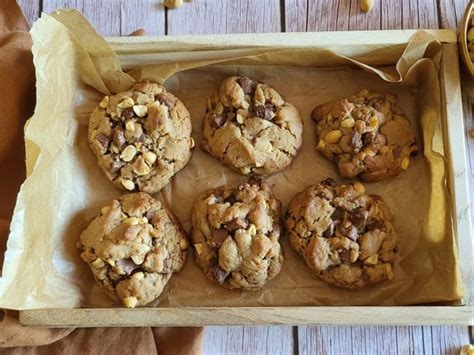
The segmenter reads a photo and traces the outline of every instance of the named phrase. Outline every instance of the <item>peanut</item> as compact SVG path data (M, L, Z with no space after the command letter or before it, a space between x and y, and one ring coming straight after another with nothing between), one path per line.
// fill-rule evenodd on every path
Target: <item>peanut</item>
M148 111L147 106L143 105L134 105L133 108L133 110L138 117L145 117Z
M172 9L178 8L182 6L183 4L183 0L165 0L165 7Z
M409 167L409 163L410 163L409 157L404 157L401 162L400 167L405 170Z
M365 187L359 182L355 182L353 185L355 191L356 191L361 194L365 193Z
M342 135L342 133L340 130L336 129L337 130L333 130L327 133L324 138L325 141L330 144L334 144L338 142Z
M378 256L379 255L376 254L372 255L366 259L364 261L365 264L370 265L376 265L378 261Z
M373 8L374 0L360 0L360 9L365 12L368 12Z
M341 121L340 126L343 128L350 128L354 127L355 123L355 120L353 118L349 117L350 118L344 119L345 120Z
M100 258L98 258L93 262L90 264L95 268L101 268L105 266L105 265L104 261Z
M133 181L131 180L126 179L122 179L121 182L122 186L126 189L130 191L134 190L135 189L135 185Z
M139 219L135 217L129 217L123 220L124 225L125 224L130 225L138 225L139 223Z
M117 104L117 106L118 108L123 109L132 107L134 104L133 98L127 97L123 99Z
M109 101L109 96L105 96L101 101L99 104L100 107L105 109L106 108L108 107Z
M133 121L132 120L128 120L125 125L125 129L128 131L134 131L135 129L135 125Z
M157 155L153 152L149 151L145 153L144 152L143 156L146 162L151 166L155 163L157 159Z
M125 297L123 300L124 305L128 308L133 308L137 305L138 301L139 300L135 297L131 296L132 297Z
M326 145L323 139L320 139L316 147L317 150L324 150L326 146Z
M122 152L120 156L120 158L126 162L128 162L132 160L137 152L137 151L136 147L132 145L128 145Z
M189 243L187 239L186 238L182 238L182 240L181 238L179 242L180 248L181 250L185 250L188 249L189 245Z

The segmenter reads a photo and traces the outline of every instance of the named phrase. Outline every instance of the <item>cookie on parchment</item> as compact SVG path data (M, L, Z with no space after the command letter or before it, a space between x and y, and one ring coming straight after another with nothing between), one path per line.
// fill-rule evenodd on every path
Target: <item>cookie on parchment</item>
M336 163L341 176L347 178L359 177L361 180L369 182L378 181L396 175L408 168L410 161L410 156L416 154L418 147L408 120L398 105L396 96L388 95L363 90L354 96L326 103L315 108L312 113L312 118L316 121L318 141L316 148L328 159Z
M208 100L206 113L203 122L203 137L202 145L205 150L231 168L245 175L254 174L263 175L270 174L283 169L289 165L302 145L303 122L300 114L294 106L283 99L277 91L268 85L243 77L233 76L224 80L215 94Z
M89 122L89 143L98 160L99 165L115 186L121 189L131 191L138 190L150 193L155 193L159 191L169 182L173 175L183 168L191 158L191 148L195 145L191 135L192 130L189 112L181 101L159 84L151 82L141 82L134 85L130 90L114 95L105 97L91 114Z
M157 299L173 273L180 271L186 259L188 244L187 236L177 219L157 200L145 193L140 192L123 195L102 208L100 215L93 220L80 236L81 257L89 266L98 284L106 290L114 299L118 299L127 307L143 306Z
M200 195L194 205L192 215L192 240L194 245L196 261L204 271L207 277L221 285L230 288L238 288L256 290L264 286L267 281L273 278L280 272L283 261L283 255L279 240L282 229L280 217L281 203L273 197L271 189L263 179L252 176L247 182L235 187L221 187L209 190Z
M304 259L308 267L326 283L345 288L356 289L372 284L376 284L393 278L393 267L398 259L396 238L394 228L391 222L392 214L380 196L366 194L364 186L358 182L346 185L336 185L333 179L327 179L316 185L310 186L303 191L296 194L290 203L286 218L286 224L291 245Z

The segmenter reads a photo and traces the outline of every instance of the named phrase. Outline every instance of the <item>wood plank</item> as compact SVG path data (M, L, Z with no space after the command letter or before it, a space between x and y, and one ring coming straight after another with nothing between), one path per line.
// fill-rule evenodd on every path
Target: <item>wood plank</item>
M446 28L457 29L459 23L462 17L464 11L468 3L468 0L439 0L438 7L439 5L440 28Z
M307 31L327 31L332 28L337 28L338 8L338 0L331 1L317 0L309 0L308 3L307 26Z
M127 35L131 32L140 28L144 28L146 33L150 35L157 35L165 33L165 12L163 4L145 0L119 0L115 1L105 0L43 0L43 11L48 13L60 8L73 8L81 11L84 15L99 33L105 36L114 36Z
M418 0L402 0L402 29L415 29L419 28L418 4Z
M25 15L30 25L30 27L33 23L39 16L40 8L40 4L38 0L17 0L18 3Z
M349 30L381 30L381 1L374 1L374 6L372 10L366 13L360 10L359 4L359 0L351 0L349 26Z
M381 29L403 29L402 22L402 0L386 0L380 1L381 7Z
M302 32L307 31L308 2L308 0L284 0L285 10L285 26L286 32Z
M435 0L418 0L418 14L419 28L430 28L432 29L439 28L438 13L438 6Z
M168 21L168 35L199 34L248 33L263 32L281 32L280 1L276 0L249 1L247 0L223 0L219 1L209 0L202 0L189 3L185 3L181 8L167 11Z

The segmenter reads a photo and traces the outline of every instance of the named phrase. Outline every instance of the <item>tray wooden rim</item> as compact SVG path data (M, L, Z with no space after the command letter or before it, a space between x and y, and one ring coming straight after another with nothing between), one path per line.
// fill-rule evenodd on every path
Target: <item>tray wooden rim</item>
M139 308L135 309L113 308L45 309L20 311L20 323L30 326L63 327L162 326L171 326L251 324L297 324L408 325L465 325L474 323L474 308L471 306L473 275L472 266L464 277L468 291L465 300L466 306L435 306L353 307L349 306L333 307L320 306L300 307L205 307ZM417 30L393 30L388 31L369 31L302 33L252 34L162 37L121 37L107 38L108 42L119 55L174 50L211 50L215 48L270 47L274 46L283 47L346 46L356 48L364 45L373 48L380 46L406 43ZM440 73L441 90L443 98L442 122L449 161L449 185L453 198L453 221L456 234L464 237L458 239L458 246L463 260L467 263L472 259L472 235L469 209L470 209L463 114L456 33L451 30L426 30L443 44L443 55Z

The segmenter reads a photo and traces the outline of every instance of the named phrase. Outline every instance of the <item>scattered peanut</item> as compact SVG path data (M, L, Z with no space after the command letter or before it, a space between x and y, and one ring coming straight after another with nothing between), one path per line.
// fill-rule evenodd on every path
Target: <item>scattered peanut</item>
M342 135L342 133L341 131L336 129L337 130L333 130L327 133L324 138L325 141L330 144L334 144L338 142Z
M100 107L105 109L106 108L108 107L109 101L109 96L105 96L101 101L99 104Z
M143 156L146 162L151 166L155 163L157 159L157 155L153 152L149 151L145 153L144 152Z
M182 240L181 238L179 242L180 248L181 250L185 250L188 249L189 245L189 243L187 239L186 238L182 238Z
M148 111L147 106L143 105L134 105L133 108L133 110L138 117L145 117Z
M168 9L169 8L173 9L181 7L183 4L183 0L165 0L165 5Z
M129 108L133 106L134 104L133 98L127 97L125 98L117 104L117 107L121 109Z
M360 9L365 12L366 12L370 11L373 7L374 3L374 0L360 0Z

